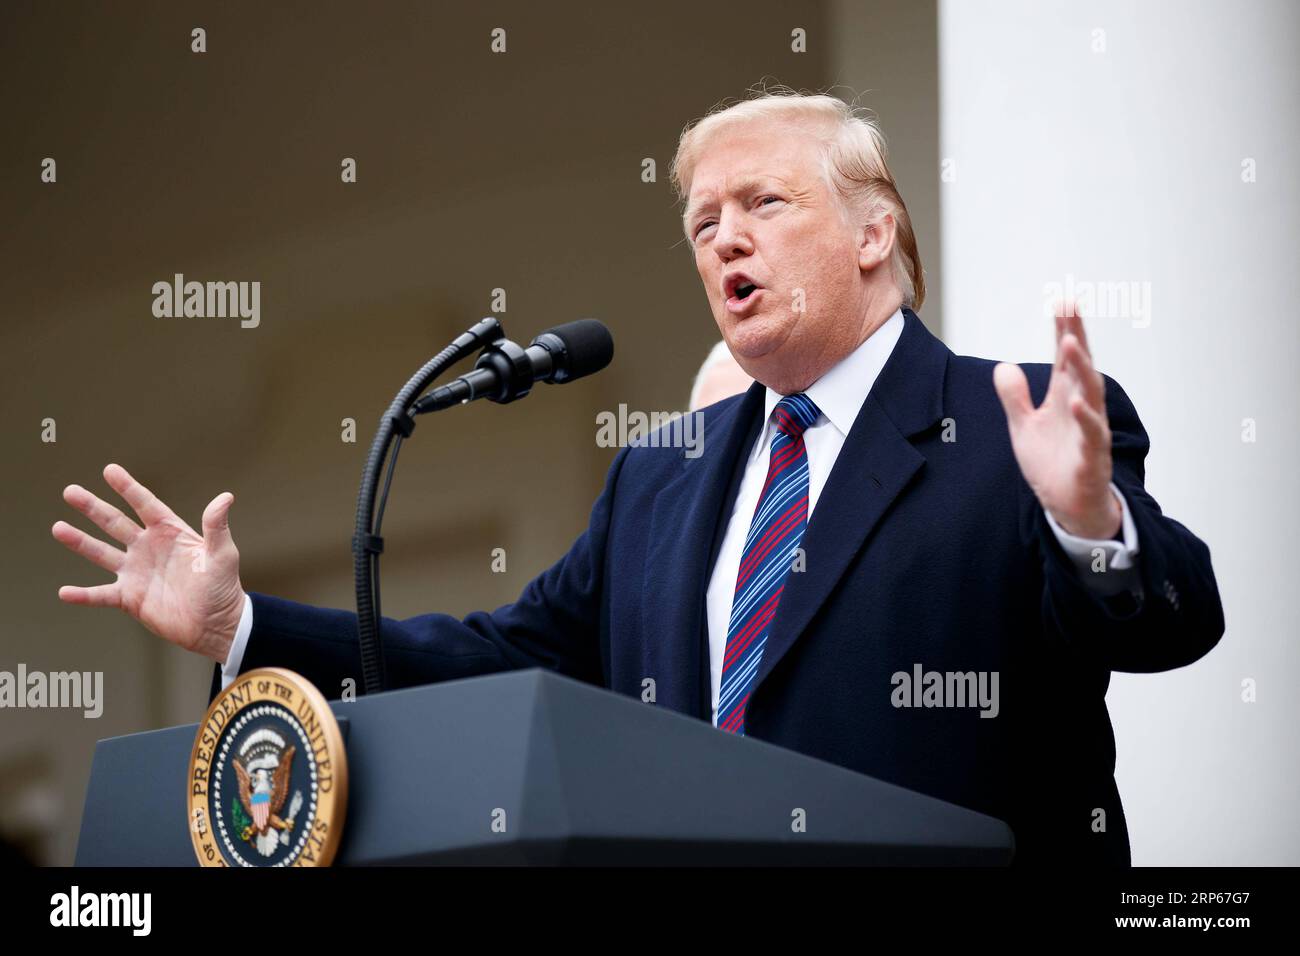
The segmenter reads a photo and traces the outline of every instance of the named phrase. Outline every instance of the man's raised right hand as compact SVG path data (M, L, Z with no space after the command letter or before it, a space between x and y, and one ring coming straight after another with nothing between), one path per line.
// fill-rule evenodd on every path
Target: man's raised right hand
M64 488L63 499L126 548L124 552L61 520L52 526L54 539L117 577L115 582L88 587L62 586L58 598L71 604L120 608L159 637L224 664L241 616L245 599L238 572L239 555L229 531L228 514L235 496L227 491L213 499L203 512L201 536L119 465L109 464L102 473L107 483L133 508L143 527L116 508L75 483Z

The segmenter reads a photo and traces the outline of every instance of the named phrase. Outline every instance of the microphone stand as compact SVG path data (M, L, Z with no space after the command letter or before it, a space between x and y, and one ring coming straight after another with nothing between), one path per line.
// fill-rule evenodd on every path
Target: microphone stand
M358 497L355 530L351 543L354 560L358 629L364 694L377 693L385 688L385 669L380 631L382 618L379 583L379 556L383 550L383 540L380 534L384 509L402 440L411 436L415 425L411 412L412 403L445 369L477 349L502 339L505 333L497 319L490 316L478 322L418 370L396 395L381 420L366 461ZM378 481L391 444L392 452L377 515L375 505Z

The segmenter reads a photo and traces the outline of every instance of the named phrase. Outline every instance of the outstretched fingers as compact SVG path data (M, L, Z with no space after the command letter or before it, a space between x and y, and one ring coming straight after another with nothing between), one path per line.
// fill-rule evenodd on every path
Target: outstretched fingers
M1065 316L1066 331L1073 334L1077 339L1089 361L1091 364L1091 352L1082 317L1079 313L1077 308L1073 304Z
M103 475L108 484L126 500L147 527L175 517L174 513L148 489L130 475L121 465L110 464L104 468Z
M1100 410L1104 408L1104 381L1100 373L1092 366L1090 358L1084 346L1071 332L1062 341L1063 367L1068 370L1084 398L1093 409Z
M144 530L123 514L119 509L78 485L74 484L64 488L63 496L65 501L88 518L103 531L122 544L130 546Z
M1056 340L1058 344L1065 335L1074 334L1079 340L1085 351L1090 355L1090 350L1083 324L1082 318L1075 303L1070 300L1058 301L1054 309Z
M115 583L91 587L69 586L62 586L58 593L59 598L66 603L79 605L99 607L120 607L120 587Z
M1074 396L1071 401L1070 409L1073 416L1078 423L1089 446L1094 450L1110 447L1110 438L1108 424L1104 416L1084 400L1082 396Z
M994 367L994 386L1008 420L1009 427L1014 431L1021 423L1033 413L1034 407L1030 396L1027 379L1024 372L1019 366L1008 363L1000 363Z
M52 528L52 536L70 550L86 558L101 568L112 573L117 573L127 559L125 553L89 535L80 529L63 521L57 521Z

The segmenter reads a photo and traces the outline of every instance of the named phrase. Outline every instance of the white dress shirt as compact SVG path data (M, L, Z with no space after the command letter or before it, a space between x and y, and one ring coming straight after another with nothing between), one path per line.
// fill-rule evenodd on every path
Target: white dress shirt
M803 435L809 462L808 520L863 403L901 335L905 321L900 309L850 354L804 392L822 412ZM769 449L773 428L771 413L783 396L768 387L765 402L765 424L752 447L728 524L707 588L706 609L709 636L712 721L716 727L721 673L736 580L746 537L768 467ZM1048 513L1047 522L1089 588L1102 595L1132 587L1136 577L1137 533L1126 503L1112 482L1112 489L1122 504L1124 541L1084 539L1065 533ZM252 600L248 597L222 675L224 689L238 675L252 625ZM1108 575L1091 574L1093 551L1099 547L1104 553Z

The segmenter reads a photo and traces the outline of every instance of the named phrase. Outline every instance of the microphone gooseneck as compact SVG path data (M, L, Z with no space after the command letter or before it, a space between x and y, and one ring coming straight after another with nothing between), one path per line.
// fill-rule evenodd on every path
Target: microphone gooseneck
M563 384L605 368L613 357L613 342L607 327L593 319L576 320L542 333L526 349L504 338L503 330L496 317L488 317L475 324L416 372L392 401L381 420L366 461L358 497L355 531L352 539L359 642L362 670L362 694L382 692L386 682L381 633L382 616L379 581L379 555L383 552L382 520L401 442L413 433L416 415L461 404L483 397L498 403L509 403L527 395L535 381ZM479 347L484 347L474 370L416 400L435 378ZM381 494L378 478L388 457L388 467Z

